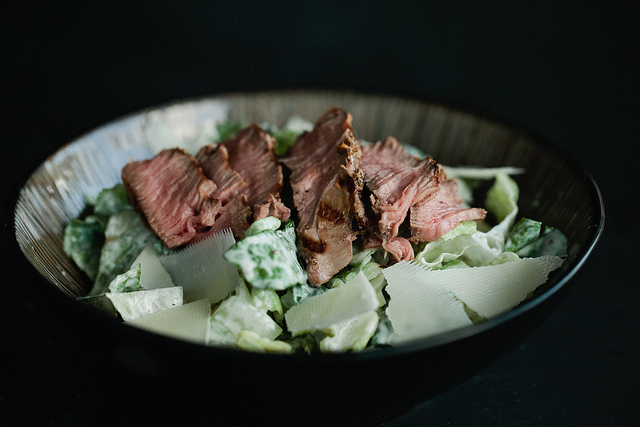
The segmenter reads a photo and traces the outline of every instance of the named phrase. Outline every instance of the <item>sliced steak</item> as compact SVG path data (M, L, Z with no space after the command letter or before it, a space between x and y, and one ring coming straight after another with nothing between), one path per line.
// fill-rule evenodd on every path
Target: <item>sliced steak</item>
M213 231L218 231L223 224L231 227L237 239L242 239L256 212L264 214L266 206L267 214L273 214L284 221L290 217L290 210L280 200L280 193L283 183L282 168L273 150L275 143L274 138L256 125L252 125L240 131L236 136L219 143L202 147L197 155L197 159L206 175L216 183L219 189L213 195L222 201L223 205Z
M214 193L214 197L220 200L224 205L237 196L239 193L247 188L248 184L243 178L231 165L227 148L222 145L212 144L201 148L196 157L203 170L204 174L216 184L218 188Z
M462 222L470 220L480 221L484 219L486 215L486 210L479 208L464 208L456 180L452 179L441 183L441 189L435 198L412 206L410 212L411 241L415 242L424 241L434 241L443 236Z
M414 259L415 255L413 248L410 241L403 237L394 237L394 238L381 244L382 246L392 257L392 261L396 262L404 260L405 261L409 261Z
M216 217L221 207L221 202L212 196L217 188L213 181L207 178L194 157L180 149L168 149L162 151L152 159L128 163L122 170L122 179L127 191L127 196L131 204L168 248L174 248L192 241L198 234L208 232L215 222Z
M316 286L323 284L349 263L352 258L352 243L356 238L357 231L364 220L364 209L361 199L363 177L359 166L361 158L361 149L351 127L352 116L342 109L332 108L327 111L316 123L312 131L302 135L290 149L283 161L291 172L290 176L294 205L298 213L299 222L297 226L298 246L305 262L309 281Z
M242 130L234 137L224 141L220 144L227 149L229 156L229 161L234 170L246 181L247 187L240 192L246 195L249 206L253 209L256 204L262 204L272 201L271 195L276 201L279 212L287 217L282 219L289 219L289 209L280 202L280 194L283 184L283 175L282 168L274 151L275 143L274 137L269 134L257 125L254 124Z
M249 228L251 222L252 210L248 204L246 195L242 194L238 194L226 204L222 206L214 224L208 233L202 233L196 237L196 241L203 239L214 233L225 229L230 228L237 240L244 238L245 231Z
M387 245L395 239L398 235L400 225L404 222L410 208L417 203L423 203L435 197L440 188L440 182L445 179L444 170L431 158L420 159L408 153L395 138L389 137L383 142L378 142L371 146L362 147L363 155L361 166L365 180L365 184L370 193L371 208L377 219L370 221L371 226L368 230L368 235L365 239L369 246L373 246L378 242L390 252ZM412 257L413 252L406 251L407 243L402 243L403 250L394 252ZM396 249L400 247L397 242L391 247Z
M253 214L253 222L266 217L272 216L282 220L283 221L289 219L291 213L289 208L285 206L283 202L278 199L272 194L270 194L267 201L263 203L254 205Z

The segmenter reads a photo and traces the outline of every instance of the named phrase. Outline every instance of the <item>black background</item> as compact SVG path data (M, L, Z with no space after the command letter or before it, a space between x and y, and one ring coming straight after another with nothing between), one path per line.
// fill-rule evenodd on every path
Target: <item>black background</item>
M510 119L550 139L572 155L596 180L603 194L607 215L604 236L580 272L573 278L569 292L552 316L517 348L464 383L416 407L384 425L626 425L640 420L637 404L640 393L640 272L638 268L638 145L640 133L639 70L637 63L640 47L638 7L605 2L498 1L356 2L195 2L110 2L21 2L14 11L3 10L0 31L2 181L6 246L12 237L9 219L14 193L39 163L63 144L108 121L148 107L176 100L237 90L312 87L376 90L436 98ZM14 252L2 258L0 301L1 320L0 425L8 412L29 403L19 387L40 389L39 399L56 398L58 410L44 416L52 426L78 423L73 413L87 391L69 390L53 380L59 345L49 333L60 316L32 286ZM34 414L25 411L21 424ZM17 374L17 385L6 379Z

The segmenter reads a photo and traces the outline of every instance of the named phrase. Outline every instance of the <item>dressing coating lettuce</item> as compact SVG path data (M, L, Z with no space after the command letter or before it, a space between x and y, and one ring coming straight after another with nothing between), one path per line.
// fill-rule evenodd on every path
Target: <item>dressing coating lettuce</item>
M277 229L280 225L280 221L273 217L268 217L255 222L249 230L249 235L230 248L225 254L226 259L237 266L246 281L256 288L265 289L283 290L298 284L305 283L307 279L306 272L299 263L297 255L295 227L292 221L285 223L282 230Z

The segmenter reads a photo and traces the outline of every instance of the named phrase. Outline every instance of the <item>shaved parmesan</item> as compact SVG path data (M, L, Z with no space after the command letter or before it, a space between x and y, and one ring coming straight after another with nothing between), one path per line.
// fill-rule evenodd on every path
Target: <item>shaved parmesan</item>
M386 312L396 334L395 338L396 342L439 334L472 324L462 303L479 315L488 319L509 311L525 299L527 295L546 281L550 272L560 267L563 259L556 256L545 256L537 258L518 259L496 265L465 268L455 268L439 270L426 270L415 263L401 262L383 270L388 283L386 289L391 297Z
M379 304L376 292L364 274L360 272L355 277L339 287L330 289L324 293L311 297L292 307L285 314L285 321L290 332L295 336L307 332L323 329L376 309Z
M491 318L508 311L527 298L528 294L547 281L548 274L562 265L562 259L557 256L544 256L536 258L524 258L496 265L469 268L465 269L436 270L423 272L426 280L452 292L455 296L466 304L470 309L487 318Z
M236 266L227 261L224 257L224 253L235 243L235 239L230 229L226 229L220 232L216 233L204 240L190 245L183 249L171 254L160 257L161 263L168 271L176 285L184 288L185 302L191 302L202 299L208 299L212 304L220 301L236 288L240 279Z
M160 311L179 306L183 304L183 291L182 287L174 286L175 287L119 293L108 292L104 295L111 301L118 312L122 317L124 321L128 321Z
M463 166L452 167L443 165L446 174L449 179L456 177L466 179L474 179L487 180L495 178L498 174L515 175L519 175L525 172L525 168L509 167L511 166L489 168L485 167Z
M140 286L145 290L149 290L168 287L175 286L169 274L160 262L160 258L152 243L149 243L145 248L138 256L132 264L134 266L139 263L141 265Z
M165 310L146 316L137 318L128 322L128 324L152 332L169 336L171 337L204 344L208 327L208 323L211 312L211 305L208 299L203 299L197 301Z
M453 330L458 328L473 325L465 311L463 306L449 290L429 280L425 270L417 265L403 261L383 270L384 275L388 283L386 289L390 296L390 300L386 312L395 332L391 340L392 344L413 339L422 338Z

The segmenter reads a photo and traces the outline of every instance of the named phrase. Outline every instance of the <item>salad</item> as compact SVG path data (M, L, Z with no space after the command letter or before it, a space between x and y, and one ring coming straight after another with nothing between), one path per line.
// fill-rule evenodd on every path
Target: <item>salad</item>
M310 283L300 245L295 215L285 219L269 215L253 221L240 239L227 227L201 240L170 249L133 206L123 182L88 198L85 213L66 224L63 241L65 252L94 283L91 292L78 300L92 304L134 327L205 345L222 346L257 352L284 353L353 352L383 348L477 324L511 310L547 280L549 273L560 267L567 254L567 239L559 229L518 215L519 188L512 176L526 172L512 167L496 168L454 167L442 166L447 180L453 179L465 206L480 206L487 211L487 219L462 221L433 241L411 241L411 259L395 259L384 246L370 247L354 239L350 259L324 284ZM281 128L265 122L258 126L274 138L276 156L282 158L301 136L313 130L314 124L300 117L293 117ZM153 128L147 132L149 144L156 152L181 143L168 129ZM249 123L228 121L218 124L206 144L225 141L244 129ZM401 144L408 154L420 159L429 158L415 146ZM409 231L399 223L399 237ZM361 146L372 145L360 139ZM185 147L193 152L200 147Z

